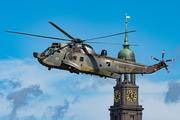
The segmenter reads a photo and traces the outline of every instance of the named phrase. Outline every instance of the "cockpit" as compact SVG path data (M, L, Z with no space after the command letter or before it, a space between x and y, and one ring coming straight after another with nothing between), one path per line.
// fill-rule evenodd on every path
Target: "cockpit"
M55 51L54 48L48 47L50 48L48 48L43 52L41 53L41 57L50 56L48 55L53 55Z
M74 52L79 52L89 54L95 54L95 52L92 47L86 44L82 44L82 48L78 48L71 45L68 46L66 45L68 44L60 43L52 43L52 45L53 46L49 47L41 53L40 57L47 57L51 55L54 55L57 51L57 53L61 53L60 47L61 48L65 48L67 46L68 50L67 48L67 51Z
M59 52L61 51L56 49L61 47L61 43L52 43L52 46L47 48L48 49L44 50L45 51L41 53L41 57L49 56L50 55L54 55L55 52L61 53Z

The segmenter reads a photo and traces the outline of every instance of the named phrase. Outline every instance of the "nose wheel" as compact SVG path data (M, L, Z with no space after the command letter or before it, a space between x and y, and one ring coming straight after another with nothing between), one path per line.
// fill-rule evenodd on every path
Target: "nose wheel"
M49 72L51 69L51 67L48 67Z

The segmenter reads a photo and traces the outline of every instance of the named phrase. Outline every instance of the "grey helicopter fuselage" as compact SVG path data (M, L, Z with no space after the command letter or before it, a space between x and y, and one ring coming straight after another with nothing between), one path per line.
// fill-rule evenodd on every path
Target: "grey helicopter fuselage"
M149 74L157 71L163 68L165 68L169 73L169 71L165 62L174 61L174 59L171 59L164 61L164 51L163 49L162 60L160 60L152 56L152 58L160 62L151 66L141 64L130 61L115 58L107 56L107 52L106 50L102 50L101 54L96 54L92 47L83 43L87 43L108 44L114 44L118 45L120 43L114 43L94 42L90 42L88 41L94 40L125 34L126 37L128 32L129 33L138 31L137 30L129 31L127 31L127 26L125 32L98 37L94 38L81 40L80 38L75 38L63 30L52 22L48 22L56 28L62 33L68 37L70 39L65 39L46 36L32 34L19 32L10 31L6 31L6 32L24 35L32 36L36 37L52 39L64 41L68 41L68 43L67 44L61 43L52 43L52 46L48 48L43 52L42 53L38 53L34 52L33 54L35 58L37 58L40 63L45 66L50 70L51 68L55 68L69 71L72 73L78 73L76 74L82 73L94 75L97 75L101 77L106 77L113 78L117 79L120 78L121 74ZM126 43L127 45L127 40Z
M100 76L100 77L104 77L115 78L115 79L119 78L120 73L121 74L149 74L155 72L160 69L164 67L167 67L167 65L164 65L163 61L162 61L157 64L150 66L137 63L130 61L128 61L111 57L107 56L107 52L106 50L102 50L101 54L96 54L92 47L86 44L82 44L76 43L73 45L69 45L62 43L52 43L52 46L46 49L44 52L40 53L33 53L34 57L37 58L40 63L45 66L50 70L52 68L67 70L71 72L72 73L78 73L76 74L82 73Z

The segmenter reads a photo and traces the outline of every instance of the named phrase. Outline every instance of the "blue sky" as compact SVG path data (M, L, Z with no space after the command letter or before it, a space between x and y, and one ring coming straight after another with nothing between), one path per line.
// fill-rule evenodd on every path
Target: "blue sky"
M66 43L66 42L7 33L6 30L57 37L67 39L67 37L47 22L52 21L72 36L84 39L92 38L122 32L125 30L125 16L126 12L131 17L128 20L128 30L138 30L137 32L128 34L129 43L139 45L138 47L130 46L135 54L136 62L148 65L158 63L150 57L153 56L161 59L162 54L162 50L165 50L165 59L175 58L175 62L168 62L170 73L163 69L151 75L137 75L137 85L140 86L139 91L139 102L145 109L143 112L143 119L150 120L152 119L156 120L167 120L171 118L178 119L177 112L180 106L180 92L178 92L180 88L180 38L179 34L180 20L180 16L179 1L170 1L158 0L144 1L140 0L136 1L130 0L124 1L112 0L114 1L104 0L93 0L89 1L77 0L75 1L71 0L67 1L63 0L40 1L30 0L22 1L18 0L14 1L10 0L0 1L1 24L0 31L1 39L0 72L0 102L3 107L0 111L0 119L5 120L14 120L18 119L35 120L46 120L57 119L69 120L98 119L102 118L106 120L110 120L108 108L113 104L113 87L116 81L112 79L105 79L93 76L85 75L80 75L70 74L69 72L55 69L49 71L44 67L39 64L37 60L33 58L33 52L42 52L54 42L59 42ZM105 48L108 52L108 56L117 57L118 52L123 48L121 45L112 45L90 44L98 54ZM124 39L124 35L93 41L102 42L123 43ZM160 116L154 119L152 114ZM16 96L23 94L25 96L18 97ZM158 110L153 110L154 106ZM165 112L169 114L164 115Z

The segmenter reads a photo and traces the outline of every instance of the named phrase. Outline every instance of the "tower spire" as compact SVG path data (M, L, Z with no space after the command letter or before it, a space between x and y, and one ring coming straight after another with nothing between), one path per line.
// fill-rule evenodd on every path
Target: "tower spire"
M129 48L130 44L128 43L127 30L127 18L131 18L130 17L129 15L128 17L126 12L126 19L125 24L126 22L125 31L126 33L125 34L124 45L123 43L124 48Z

